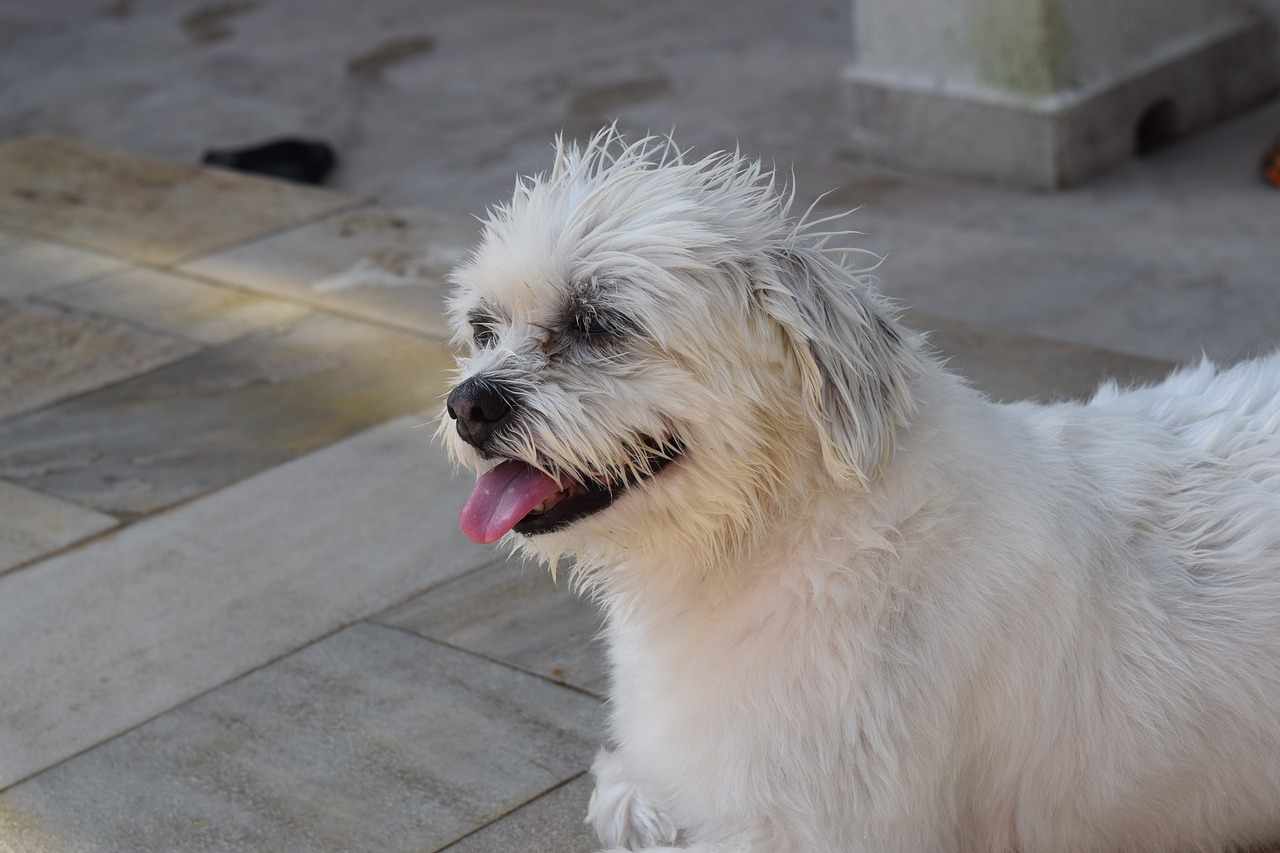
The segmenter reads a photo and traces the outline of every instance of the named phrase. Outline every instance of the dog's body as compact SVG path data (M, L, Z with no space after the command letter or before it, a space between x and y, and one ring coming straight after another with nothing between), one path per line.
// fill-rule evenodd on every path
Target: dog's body
M1108 385L1088 404L995 406L944 369L865 282L786 221L786 206L756 164L729 155L689 164L669 148L625 147L605 133L583 150L561 150L554 173L522 184L512 205L494 212L476 255L458 271L454 321L473 347L450 399L450 448L486 473L463 514L463 528L482 542L505 537L546 560L574 555L578 580L604 604L611 669L611 750L599 754L590 818L606 845L656 851L679 842L704 853L852 853L856 851L1221 851L1280 840L1280 356L1217 373L1207 362L1152 388L1122 392Z

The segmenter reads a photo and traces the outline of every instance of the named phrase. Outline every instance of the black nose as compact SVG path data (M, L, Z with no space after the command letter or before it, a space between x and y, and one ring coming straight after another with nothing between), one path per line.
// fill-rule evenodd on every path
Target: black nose
M513 411L509 395L499 386L492 382L472 377L455 387L447 398L448 415L455 420L458 434L465 441L478 448L487 443L495 433L509 421Z

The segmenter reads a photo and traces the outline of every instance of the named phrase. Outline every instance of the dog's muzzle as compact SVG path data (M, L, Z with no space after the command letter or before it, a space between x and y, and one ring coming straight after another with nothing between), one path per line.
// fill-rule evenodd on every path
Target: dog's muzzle
M495 382L479 377L473 377L464 381L454 388L447 398L447 409L449 417L455 420L458 434L464 441L481 451L495 434L504 428L512 419L514 411L514 396Z

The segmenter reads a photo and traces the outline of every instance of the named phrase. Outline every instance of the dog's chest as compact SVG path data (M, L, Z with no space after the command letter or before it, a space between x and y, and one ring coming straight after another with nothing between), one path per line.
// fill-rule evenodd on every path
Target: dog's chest
M873 648L855 618L799 597L779 594L713 612L687 613L664 623L618 620L610 625L611 655L614 668L613 713L614 737L634 768L694 815L722 815L728 822L784 798L793 798L812 775L805 768L842 766L849 777L865 772L885 757L860 755L867 743L856 732L875 712L865 706L867 696L887 695L883 689L865 689L878 677ZM826 795L814 790L800 799L815 804Z

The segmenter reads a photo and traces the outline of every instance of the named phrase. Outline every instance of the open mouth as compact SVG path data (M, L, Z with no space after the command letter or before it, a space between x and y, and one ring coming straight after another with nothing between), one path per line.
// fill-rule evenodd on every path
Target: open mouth
M608 507L629 488L658 474L679 456L682 446L676 438L660 442L649 440L644 443L648 448L643 465L637 466L626 477L614 479L585 475L566 475L556 479L523 461L511 460L501 463L481 476L462 510L460 524L464 533L477 542L488 543L496 541L509 531L532 535L558 530Z

